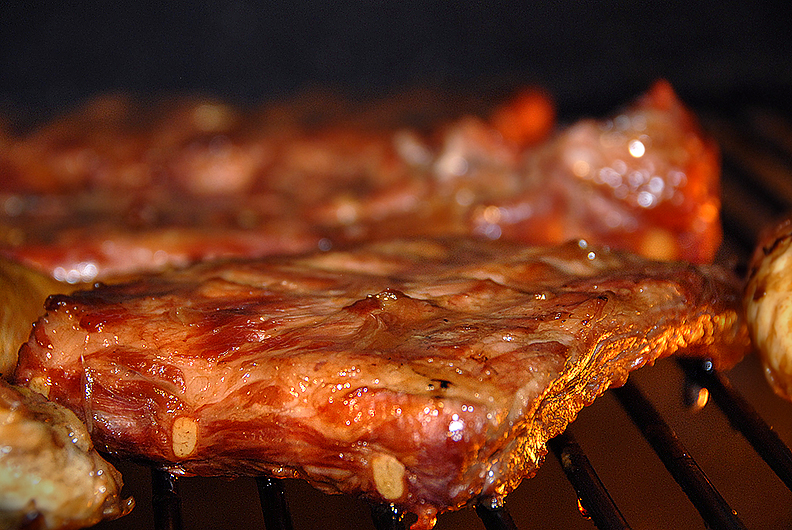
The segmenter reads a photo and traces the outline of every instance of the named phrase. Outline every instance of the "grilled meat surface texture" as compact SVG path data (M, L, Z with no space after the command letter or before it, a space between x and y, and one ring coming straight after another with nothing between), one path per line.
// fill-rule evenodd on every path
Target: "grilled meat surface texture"
M528 91L483 116L471 114L414 127L399 116L410 113L405 105L382 103L381 120L335 114L331 123L306 124L292 107L246 113L219 102L184 100L164 106L136 106L125 98L107 98L24 136L0 135L0 172L5 176L0 188L0 253L66 282L89 282L212 258L305 252L351 242L407 236L469 235L537 244L554 244L580 237L654 258L710 262L721 240L718 150L667 82L659 82L628 107L600 120L584 119L555 132L552 102L539 93Z
M563 431L579 410L611 386L623 384L630 371L674 353L710 357L720 369L734 365L746 351L749 339L739 313L740 295L731 278L716 267L653 261L576 241L554 247L532 247L474 239L404 239L300 256L208 263L135 281L50 297L44 315L21 350L16 380L72 409L86 423L98 448L109 453L152 461L178 474L298 476L327 491L352 493L394 504L418 515L414 529L431 529L437 514L475 501L501 498L536 471L546 453L545 441Z
M128 513L134 505L133 499L121 497L122 481L120 473L96 452L85 427L71 411L47 400L39 394L26 388L12 386L0 379L0 439L2 443L0 454L0 527L5 530L26 529L46 530L51 529L67 530L88 527L101 521L114 519Z

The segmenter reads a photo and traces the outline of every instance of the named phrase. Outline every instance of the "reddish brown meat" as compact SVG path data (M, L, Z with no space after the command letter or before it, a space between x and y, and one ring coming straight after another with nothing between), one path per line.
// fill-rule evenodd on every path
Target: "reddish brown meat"
M480 240L403 240L299 257L205 264L167 275L51 298L28 343L21 348L16 380L73 409L88 425L97 446L109 452L152 460L178 473L206 475L266 474L303 477L324 490L354 493L399 505L420 515L415 528L430 528L437 513L480 499L502 497L535 472L546 452L545 441L564 430L580 409L611 386L622 384L630 371L675 352L710 357L722 368L737 362L747 347L747 334L739 316L739 291L718 269L649 261L576 242L553 248L524 247Z
M354 120L315 127L285 122L278 112L243 114L219 103L185 102L173 108L138 109L122 99L108 99L26 137L6 139L0 169L4 177L0 190L0 251L66 281L89 281L220 256L256 256L316 249L356 241L402 236L457 234L536 243L556 243L579 237L663 259L711 260L719 243L719 169L716 151L667 83L659 83L628 110L601 121L583 120L548 140L553 121L552 104L534 91L493 112L490 120L469 116L421 129L394 126L398 117L377 128Z

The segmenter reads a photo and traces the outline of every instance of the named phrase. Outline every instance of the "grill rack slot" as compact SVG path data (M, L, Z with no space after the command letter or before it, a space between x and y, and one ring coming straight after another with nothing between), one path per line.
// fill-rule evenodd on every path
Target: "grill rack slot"
M155 530L183 530L181 513L181 500L178 488L178 478L165 470L158 468L152 468L152 499L155 517ZM287 500L281 479L268 477L257 477L256 481L262 508L266 530L293 530L293 526ZM396 506L387 504L372 504L371 509L372 520L376 530L406 530L403 513ZM504 505L492 506L477 504L475 509L487 530L517 530L517 527Z

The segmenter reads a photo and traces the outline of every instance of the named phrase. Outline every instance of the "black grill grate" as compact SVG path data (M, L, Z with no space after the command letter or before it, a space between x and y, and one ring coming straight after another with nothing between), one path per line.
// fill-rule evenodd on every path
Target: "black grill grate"
M788 488L792 489L792 452L781 440L775 431L764 421L760 415L740 393L736 391L725 376L716 372L707 363L694 363L681 359L680 364L686 365L686 373L696 382L709 390L715 401L728 418L732 426L743 434L757 452Z
M737 530L745 528L736 513L726 502L684 446L672 429L649 401L634 384L628 381L624 386L613 390L617 398L660 458L665 466L699 512L709 527L727 530Z
M578 496L582 512L591 518L599 529L624 530L631 528L602 483L590 462L572 434L566 432L549 441L549 445L561 465Z
M723 219L725 234L720 260L739 269L744 267L760 230L792 207L792 120L780 113L760 108L745 108L736 112L699 112L705 125L721 146L723 153ZM632 376L625 386L610 393L622 407L700 515L704 527L730 529L747 528L741 518L713 484L669 424L669 420L657 408ZM782 439L745 396L740 393L725 375L713 371L706 362L679 359L683 380L683 395L699 396L703 388L734 430L739 431L755 452L788 488L792 490L792 453ZM550 441L549 445L578 498L580 512L599 530L631 528L619 508L573 434L574 428ZM183 528L179 484L174 476L156 469L152 473L152 504L155 530L179 530ZM292 530L293 525L283 481L259 477L256 481L266 530ZM490 530L516 530L518 526L505 507L480 504L475 510L479 520L472 527ZM379 530L402 530L409 526L402 513L391 505L375 505L370 508L373 527ZM764 390L772 407L761 411L777 419L776 409L788 415L789 405ZM789 517L792 510L779 508L780 517ZM709 442L717 452L720 440L714 439ZM752 369L757 373L760 367L754 362ZM737 482L751 477L734 477ZM787 526L792 520L784 519Z

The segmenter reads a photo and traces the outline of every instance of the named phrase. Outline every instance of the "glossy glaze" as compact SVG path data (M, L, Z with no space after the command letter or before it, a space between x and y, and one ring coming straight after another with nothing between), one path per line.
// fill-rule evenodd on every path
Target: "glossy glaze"
M747 348L747 335L739 315L739 296L732 279L716 268L649 261L576 241L555 248L530 247L472 239L392 241L297 257L210 263L130 283L51 297L28 343L21 348L17 379L71 408L86 422L97 445L110 452L160 462L177 473L208 475L270 474L303 477L322 489L354 493L399 504L420 516L415 528L431 528L435 514L482 498L503 496L536 471L546 452L545 441L563 430L581 409L610 386L621 384L632 370L675 352L710 357L723 368L736 362Z

